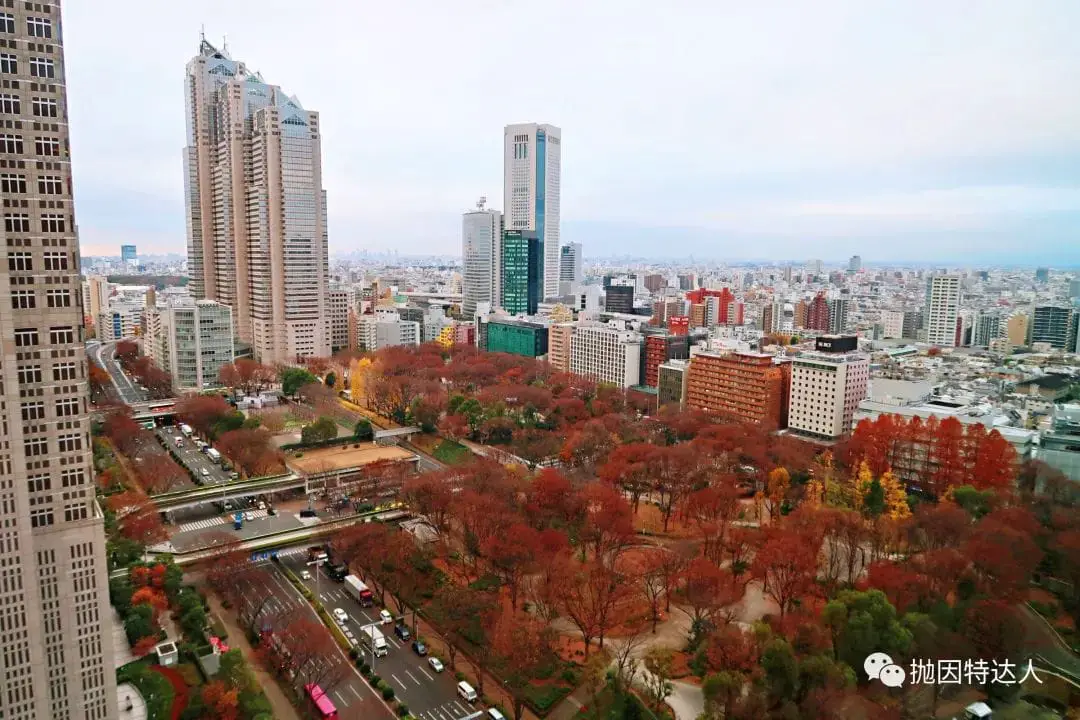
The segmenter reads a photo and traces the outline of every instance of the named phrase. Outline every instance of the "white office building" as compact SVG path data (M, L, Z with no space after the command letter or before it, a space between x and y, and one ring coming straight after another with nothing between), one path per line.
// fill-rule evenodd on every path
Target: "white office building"
M179 301L148 310L146 316L145 353L154 359L157 366L170 373L177 391L201 391L206 388L218 386L221 367L232 362L235 356L234 329L231 309L227 306L210 300Z
M107 309L100 313L96 319L96 330L98 338L103 341L112 341L135 337L141 329L145 308L142 304L114 303Z
M926 304L926 342L933 345L952 348L956 345L957 323L960 301L960 277L956 275L934 275L927 279Z
M464 277L462 292L462 315L468 320L474 320L479 305L485 304L496 305L501 293L501 241L503 225L503 214L497 210L485 208L486 198L481 198L477 204L477 210L463 213L462 248Z
M576 287L581 285L584 281L583 260L583 251L581 243L571 243L561 247L560 266L560 281L565 284L569 283L570 293ZM567 294L565 291L560 294Z
M359 321L359 349L367 351L373 351L383 348L398 345L419 345L421 341L421 326L419 322L403 320L399 314L393 309L383 309L372 315L363 315Z
M640 369L643 338L639 333L625 329L625 326L596 323L583 323L574 328L570 344L570 372L589 377L624 388L640 384Z
M561 270L560 253L561 129L549 124L525 123L509 125L504 128L504 225L506 230L532 230L537 232L541 246L542 272L542 299L558 296Z
M801 353L793 360L789 404L789 429L812 437L829 440L838 438L852 430L854 415L860 403L867 397L869 380L869 357L857 352L836 353L811 351Z

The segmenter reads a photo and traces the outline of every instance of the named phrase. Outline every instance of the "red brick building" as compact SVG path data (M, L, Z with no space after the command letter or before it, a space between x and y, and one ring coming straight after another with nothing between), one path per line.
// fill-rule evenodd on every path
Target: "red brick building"
M790 381L785 379L786 364L777 366L772 355L733 352L725 354L703 353L692 357L688 376L686 405L710 413L726 415L748 422L760 424L770 428L782 428L786 426L786 389Z
M817 330L821 332L829 332L830 328L830 310L828 301L825 296L824 292L818 292L810 303L807 308L805 327L808 329Z

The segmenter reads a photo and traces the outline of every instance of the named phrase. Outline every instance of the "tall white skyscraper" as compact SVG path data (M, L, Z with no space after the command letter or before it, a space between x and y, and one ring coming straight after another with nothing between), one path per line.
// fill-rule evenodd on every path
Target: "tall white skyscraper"
M83 310L81 306L79 241L73 204L67 84L60 0L41 3L6 2L0 13L3 82L2 175L3 215L0 274L0 422L3 427L0 446L0 718L7 720L106 720L118 716L103 512L95 499Z
M926 296L926 318L927 340L929 344L945 347L954 347L957 343L957 321L959 310L961 281L958 275L939 274L928 277Z
M549 124L525 123L509 125L504 128L504 212L506 230L534 230L540 239L542 267L541 271L543 299L559 295L560 262L561 129Z
M462 254L463 258L463 294L462 313L466 319L473 320L479 305L486 303L491 307L497 305L500 296L501 274L501 245L503 214L497 210L485 208L486 198L481 198L477 204L477 209L463 214Z
M265 82L261 75L203 40L196 57L188 63L186 72L187 140L185 163L189 269L194 296L230 305L238 338L252 344L256 357L264 363L291 363L307 356L329 356L331 348L326 206L321 170L321 138L318 113L304 109L298 99Z

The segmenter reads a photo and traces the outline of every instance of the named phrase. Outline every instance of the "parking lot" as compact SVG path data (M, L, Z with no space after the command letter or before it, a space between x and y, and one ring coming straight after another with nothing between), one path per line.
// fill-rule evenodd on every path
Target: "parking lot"
M398 697L407 704L412 715L423 720L458 720L481 709L480 704L470 705L457 694L456 683L453 673L448 667L439 673L432 668L427 657L419 657L411 647L411 641L405 642L395 635L393 624L379 624L389 646L389 655L375 659L373 666L377 674L393 686ZM306 567L307 554L302 548L278 554L280 562L298 576L305 570L312 576L305 583L331 613L338 607L348 613L348 620L344 625L357 639L362 626L380 622L378 607L365 608L347 594L342 583L335 582L315 567ZM372 659L369 651L364 657L371 665Z

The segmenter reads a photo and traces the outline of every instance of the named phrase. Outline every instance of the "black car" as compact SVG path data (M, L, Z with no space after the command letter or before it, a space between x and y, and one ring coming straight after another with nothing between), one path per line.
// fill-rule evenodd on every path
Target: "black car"
M396 624L394 630L395 634L402 640L405 641L409 640L411 636L409 629L403 624Z
M417 640L412 643L411 647L416 654L420 656L424 656L427 655L428 651L426 644L421 641Z

